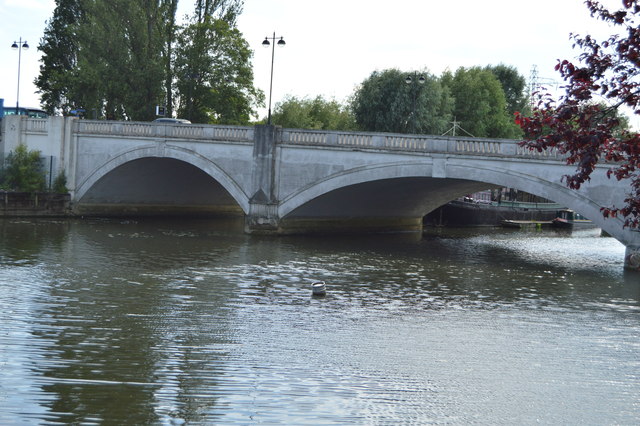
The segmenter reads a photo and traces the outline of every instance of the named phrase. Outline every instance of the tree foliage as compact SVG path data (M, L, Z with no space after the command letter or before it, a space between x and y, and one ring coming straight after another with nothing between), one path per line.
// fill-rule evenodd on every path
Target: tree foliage
M252 51L237 28L230 26L227 21L220 19L204 19L203 22L195 22L186 27L180 35L175 66L178 81L177 86L180 96L178 112L180 116L195 122L227 124L247 124L254 114L254 109L264 102L264 93L253 86L253 72L251 66Z
M42 62L40 66L40 73L34 82L42 95L42 106L48 113L53 114L58 111L67 114L70 108L68 103L69 89L72 84L72 73L76 66L79 47L77 31L84 15L84 10L81 6L81 0L56 0L56 5L52 19L48 22L38 49L42 52Z
M528 110L529 105L527 93L527 83L524 77L519 73L515 67L502 64L484 67L488 71L494 74L501 84L505 98L507 112L510 118L517 112L524 113Z
M167 109L166 113L170 116L173 115L175 99L174 98L174 73L173 69L174 57L174 50L179 27L176 21L176 16L178 4L178 0L167 0L162 4L165 6L160 9L161 19L160 17L161 26L160 30L161 34L162 46L161 60L162 62L164 79L163 83L164 95L162 102Z
M112 0L108 2L85 0L88 23L82 26L80 33L82 40L81 60L76 75L83 87L94 87L98 90L75 92L75 99L83 99L82 105L88 110L95 110L109 118L118 119L149 120L155 116L155 105L159 102L162 91L163 77L161 19L163 15L159 12L163 2L153 2L146 0Z
M199 23L201 23L210 18L220 19L226 22L231 26L235 26L237 18L242 12L244 3L244 0L196 0L195 3L194 20Z
M29 151L25 144L19 144L7 157L4 171L2 177L2 187L8 190L20 192L40 192L45 190L45 176L42 163L40 157L40 151L34 150Z
M351 107L358 127L363 130L372 131L404 133L441 134L445 132L451 120L452 100L447 89L443 88L436 77L426 72L408 74L396 69L390 69L382 71L375 71L365 80L355 92L351 102ZM419 83L419 76L424 76L424 83ZM407 84L407 76L412 76L411 82Z
M66 185L67 185L67 181L66 174L63 170L61 170L54 180L52 189L54 193L63 194L65 194L69 192L69 191Z
M632 191L624 201L625 206L609 206L602 209L604 217L622 215L625 219L625 226L638 227L640 223L640 135L636 132L620 129L620 108L627 107L635 114L640 114L640 31L637 20L640 9L639 0L623 0L621 9L612 12L596 1L587 0L585 3L592 15L607 22L620 31L600 42L589 36L572 35L574 45L584 51L576 64L567 60L558 61L556 68L566 82L566 92L556 103L550 94L542 93L538 95L537 106L530 116L518 115L517 119L527 138L523 145L538 151L554 148L567 156L567 164L576 165L576 173L564 177L568 187L578 189L588 180L598 164L604 162L610 166L606 176L619 180L630 179ZM600 100L607 102L604 107Z
M181 113L188 109L194 121L236 124L248 122L255 107L261 103L262 93L253 87L253 76L250 62L252 53L236 27L236 22L244 4L243 0L197 0L189 23L184 28L178 25L176 19L178 0L56 0L56 7L39 46L43 54L40 74L36 81L47 111L61 111L66 114L73 109L85 109L87 116L112 119L149 120L155 117L155 105L166 105L170 114L178 107Z
M273 122L284 127L293 128L327 130L342 130L344 131L355 130L356 127L354 118L349 109L345 106L334 100L325 100L323 96L318 96L312 99L301 99L291 96L287 96L283 101L276 104L272 118Z
M476 137L509 138L519 137L519 130L508 113L506 98L501 82L491 70L478 67L466 68L462 67L457 69L455 73L448 71L442 75L442 84L449 89L455 101L453 114L457 122L469 133Z

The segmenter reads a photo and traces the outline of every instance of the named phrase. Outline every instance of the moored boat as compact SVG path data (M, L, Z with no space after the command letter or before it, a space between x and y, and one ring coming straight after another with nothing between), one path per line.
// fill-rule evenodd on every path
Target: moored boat
M544 227L548 227L552 225L552 221L547 221L525 220L503 220L499 223L504 227L508 228L527 229L540 229Z
M426 215L423 223L428 226L450 226L454 227L479 226L510 226L503 221L525 221L546 222L550 223L555 216L558 209L564 207L556 203L497 202L485 201L477 201L473 199L466 198L464 199L454 200Z
M569 229L582 228L593 228L598 227L592 221L588 219L576 212L572 210L568 209L562 209L557 212L556 217L552 221L552 225L557 228Z

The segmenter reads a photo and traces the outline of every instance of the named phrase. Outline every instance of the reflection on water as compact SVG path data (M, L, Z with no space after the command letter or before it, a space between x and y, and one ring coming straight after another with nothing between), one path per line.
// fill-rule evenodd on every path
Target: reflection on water
M429 230L422 238L413 234L336 237L259 237L243 235L241 222L91 220L87 221L7 220L0 222L0 423L167 424L386 424L390 423L581 424L637 424L640 419L640 274L623 271L624 246L610 238L600 238L598 233L566 234L504 230ZM325 298L311 298L311 281L326 280L329 292Z

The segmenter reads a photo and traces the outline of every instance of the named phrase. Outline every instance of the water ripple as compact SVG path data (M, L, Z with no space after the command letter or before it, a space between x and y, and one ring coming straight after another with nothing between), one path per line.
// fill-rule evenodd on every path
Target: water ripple
M621 272L620 246L609 238L495 234L461 236L441 234L420 240L386 236L341 239L293 237L258 239L214 227L206 221L189 224L98 221L42 225L27 221L4 226L5 243L0 252L0 424L24 423L119 424L419 424L442 423L529 424L634 424L640 422L639 293L637 276ZM312 297L311 282L325 280L329 292L324 298Z

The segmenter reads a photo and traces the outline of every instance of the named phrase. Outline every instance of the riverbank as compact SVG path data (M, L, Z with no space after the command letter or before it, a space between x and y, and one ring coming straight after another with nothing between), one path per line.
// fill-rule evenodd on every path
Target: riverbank
M62 194L45 192L41 193L5 192L0 192L0 217L63 217L72 216L70 205L70 194Z

